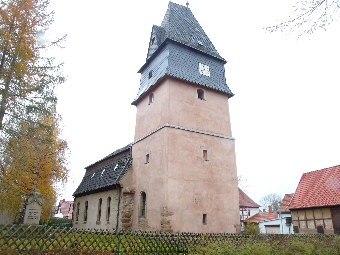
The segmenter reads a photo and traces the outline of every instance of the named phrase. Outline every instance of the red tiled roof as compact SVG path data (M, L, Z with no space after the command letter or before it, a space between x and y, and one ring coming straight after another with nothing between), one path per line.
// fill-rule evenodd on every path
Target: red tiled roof
M288 208L294 194L295 193L290 193L292 194L285 194L285 195L282 201L281 206L281 211L280 208L277 212L288 213L290 212L289 208Z
M248 196L239 188L238 187L239 193L239 207L255 208L259 208L261 206L256 203Z
M246 222L250 222L257 223L261 221L276 219L278 218L278 214L276 213L262 212L260 212L252 216L246 220L244 221Z
M314 207L318 207L336 205L340 205L340 165L320 170L309 172L303 174L291 203L289 209L295 208Z

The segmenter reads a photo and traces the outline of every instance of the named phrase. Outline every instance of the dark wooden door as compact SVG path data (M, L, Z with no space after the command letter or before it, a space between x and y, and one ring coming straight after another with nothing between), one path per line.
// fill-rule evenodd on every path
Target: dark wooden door
M331 208L331 210L333 225L335 234L340 234L340 207L333 207L335 208Z

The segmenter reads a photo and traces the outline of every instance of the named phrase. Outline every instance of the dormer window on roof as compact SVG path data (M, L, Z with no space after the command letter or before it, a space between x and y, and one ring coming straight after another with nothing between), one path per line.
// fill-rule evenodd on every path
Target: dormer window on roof
M118 163L117 163L114 168L114 171L116 171L118 167Z

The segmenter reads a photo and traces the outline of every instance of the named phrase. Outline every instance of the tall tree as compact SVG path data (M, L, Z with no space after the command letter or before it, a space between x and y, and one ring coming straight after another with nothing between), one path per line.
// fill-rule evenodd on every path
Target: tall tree
M267 27L266 30L272 32L276 31L289 32L295 32L300 35L305 34L310 34L319 29L325 29L334 19L339 17L340 4L340 0L298 0L295 6L292 14L284 21L280 23L273 26Z
M17 136L12 136L9 140L5 150L0 183L0 209L4 212L16 217L24 201L35 189L39 189L44 201L42 215L45 219L49 217L56 200L56 194L55 183L66 181L68 172L67 167L67 155L68 149L66 141L59 138L59 134L58 119L51 117L44 117L38 127L32 127L31 122L23 121L20 124L20 131Z
M261 198L260 203L262 207L268 208L268 206L272 206L273 213L274 212L278 210L279 210L282 201L282 197L279 195L275 193L271 193Z
M54 59L46 56L46 50L54 45L58 45L59 40L53 43L42 43L41 36L46 31L53 20L53 12L50 13L47 11L49 0L2 0L0 6L0 129L2 138L14 131L22 119L27 119L25 114L31 114L31 120L36 121L33 117L35 112L49 114L50 107L56 103L56 98L54 92L54 86L61 83L65 80L60 73L60 65L54 65Z
M54 58L48 56L48 51L51 47L59 45L63 38L59 39L54 42L45 42L42 36L49 27L53 20L53 12L48 11L49 0L1 0L0 5L0 210L13 214L17 213L25 198L35 189L39 189L44 199L43 216L47 217L55 199L56 193L54 184L59 181L66 181L67 173L67 143L59 138L59 128L57 115L55 111L57 99L55 95L55 87L65 81L60 71L61 64L54 65Z

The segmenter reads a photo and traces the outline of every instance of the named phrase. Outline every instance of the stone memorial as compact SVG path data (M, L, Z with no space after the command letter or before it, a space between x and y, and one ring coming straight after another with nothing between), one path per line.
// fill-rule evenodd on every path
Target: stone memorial
M24 217L24 224L35 225L39 224L42 209L43 201L43 200L39 190L34 190L27 200L26 205Z

